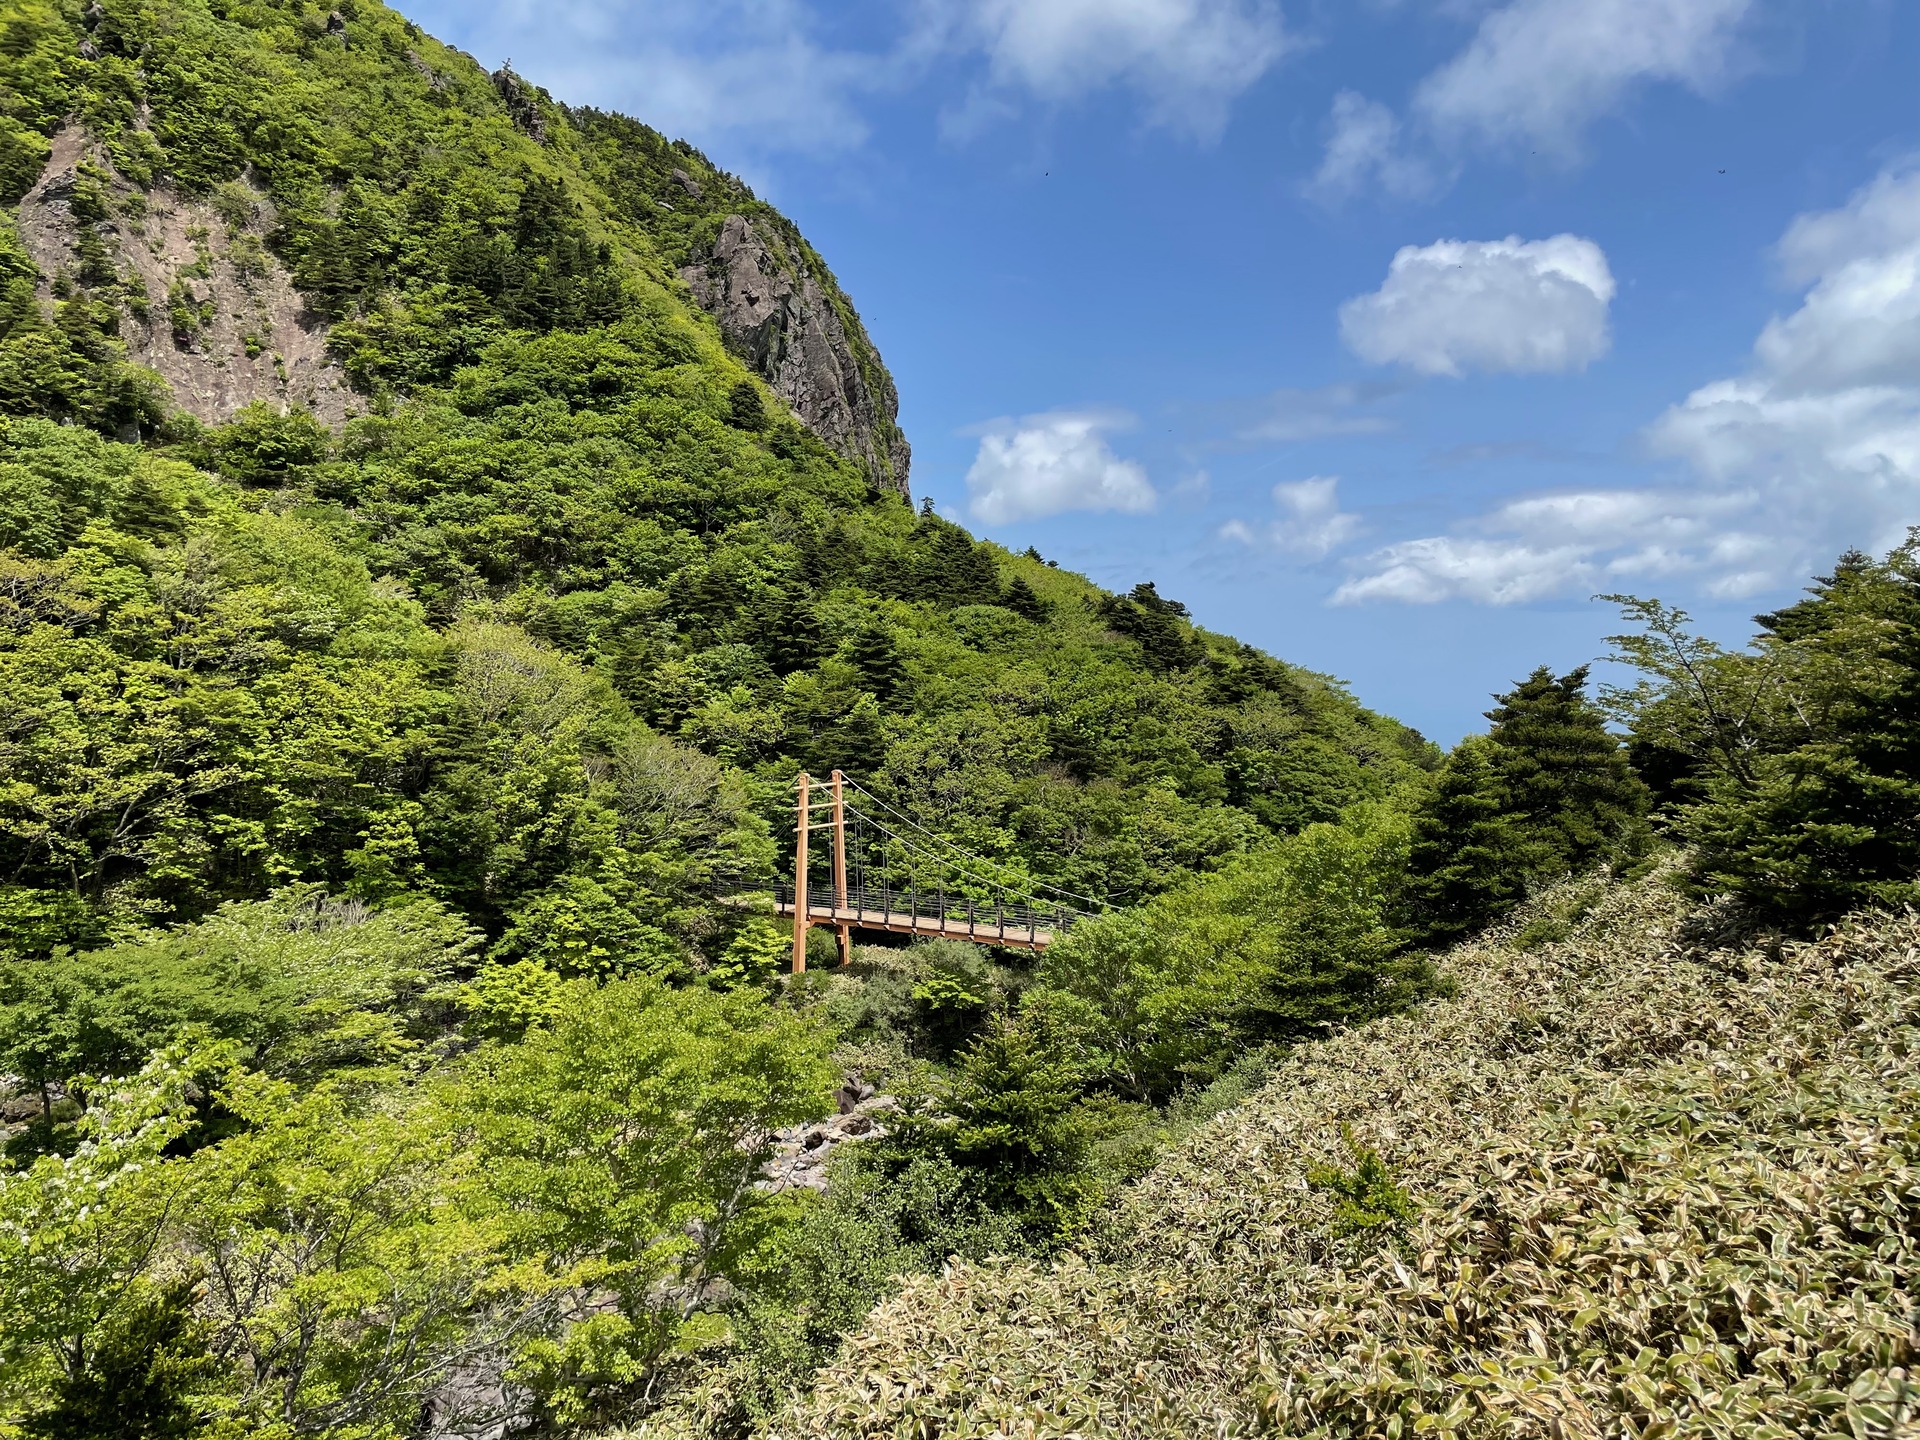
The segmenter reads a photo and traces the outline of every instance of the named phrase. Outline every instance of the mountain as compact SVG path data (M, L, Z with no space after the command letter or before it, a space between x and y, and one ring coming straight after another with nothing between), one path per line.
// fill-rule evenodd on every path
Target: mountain
M367 407L353 392L406 391L474 357L493 335L520 326L581 328L648 295L677 309L689 291L716 318L726 342L812 430L880 487L906 496L909 458L891 380L834 277L789 223L693 150L620 116L566 109L506 69L491 75L378 5L336 9L95 5L76 13L30 4L11 7L3 24L13 64L0 133L0 185L18 208L18 241L40 275L39 300L52 301L63 277L108 307L97 327L120 337L130 359L165 376L173 402L205 422L225 421L251 400L299 404L334 423ZM360 328L377 316L384 347ZM336 336L329 321L361 322Z
M793 225L692 148L619 115L568 108L506 69L491 74L383 6L175 0L24 1L0 17L1 389L5 561L20 574L8 660L8 753L26 787L6 800L0 859L23 950L194 916L286 883L430 890L499 938L533 915L585 905L591 942L644 931L694 969L715 963L739 926L699 897L701 865L765 865L793 772L842 768L965 846L1085 895L1145 896L1418 775L1434 756L1413 733L1358 706L1335 684L1193 627L1179 604L1144 584L1122 598L911 507L893 384L845 293ZM697 842L673 840L677 880L635 878L636 857L664 842L620 809L609 758L658 739L731 797ZM568 699L564 724L485 689L517 666ZM124 698L111 713L87 708L78 675Z
M846 295L794 227L688 146L481 66L368 0L9 0L0 15L0 1430L11 1436L445 1440L474 1435L1382 1434L1900 1434L1912 1430L1914 876L1920 865L1920 538L1880 560L1852 554L1736 653L1692 633L1682 611L1627 596L1619 653L1649 678L1592 700L1585 668L1522 678L1450 757L1321 677L1203 628L1150 582L1117 594L912 505L892 383ZM794 975L791 930L755 890L790 868L796 772L844 770L894 829L868 854L894 891L946 854L936 897L1001 876L1094 899L1039 955L890 937Z

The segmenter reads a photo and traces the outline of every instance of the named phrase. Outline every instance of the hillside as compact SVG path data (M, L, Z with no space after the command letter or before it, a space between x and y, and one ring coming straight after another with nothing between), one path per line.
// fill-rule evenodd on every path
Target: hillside
M1203 628L1150 582L1115 593L913 505L892 382L849 299L794 226L685 144L483 68L369 0L12 0L0 27L0 1440L441 1440L503 1434L1241 1434L1265 1424L1330 1434L1902 1434L1913 1337L1912 907L1920 888L1920 535L1882 560L1853 553L1731 653L1661 603L1617 597L1636 631L1613 642L1646 683L1594 697L1585 667L1520 677L1449 755L1321 677ZM885 935L802 969L766 886L790 869L794 778L843 769L890 827L860 852L868 879L951 912L1048 885L1079 896L1039 954Z
M793 772L844 768L967 846L1085 894L1140 896L1395 786L1432 762L1430 747L1325 681L1193 627L1147 586L1122 599L911 508L891 381L848 300L793 226L690 148L620 116L565 108L507 71L491 75L383 7L142 0L84 8L32 0L0 18L0 174L15 205L1 222L0 409L19 418L5 431L1 529L17 606L6 653L7 714L41 717L1 739L28 788L0 800L0 854L18 950L97 940L301 879L367 894L425 885L497 936L530 911L574 915L589 951L637 934L696 969L715 963L739 926L699 900L697 877L637 879L637 856L688 842L651 833L609 796L609 756L659 734L750 779L695 828L726 841L725 864L760 870ZM502 664L533 666L568 695L569 722L515 718L473 688ZM113 716L77 707L79 675L126 698ZM191 654L159 637L191 631Z
M620 116L566 109L506 69L491 75L382 6L131 4L113 6L12 5L1 25L8 69L0 95L0 200L17 205L18 239L43 304L78 293L93 308L66 328L81 365L100 366L111 341L167 379L171 402L204 421L225 421L251 399L298 404L335 423L378 399L442 380L513 330L587 330L640 312L661 321L698 299L733 352L878 488L907 495L909 453L897 425L894 386L844 293L792 225L692 149ZM27 397L50 410L84 411L113 385L99 381ZM125 394L111 418L120 429L161 418Z
M788 222L690 148L623 117L564 107L507 70L490 74L381 6L197 0L26 0L0 9L0 1436L405 1439L527 1428L569 1436L649 1417L721 1359L740 1368L732 1431L784 1402L893 1282L953 1254L1045 1253L1152 1157L1175 1098L1308 1028L1400 1007L1427 979L1388 916L1434 746L1319 677L1201 628L1149 583L1117 595L912 505L892 381L833 275ZM748 893L786 869L796 771L854 773L868 793L997 872L1103 899L1109 911L1042 961L951 942L865 948L844 971L790 976L791 929ZM864 1136L823 1195L778 1184L766 1167L839 1108L835 1134ZM917 860L875 852L896 892Z
M1886 1436L1915 1434L1915 1235L1920 1232L1920 1063L1914 1026L1920 934L1914 914L1855 916L1811 943L1717 939L1718 908L1683 901L1659 874L1633 885L1572 884L1442 962L1454 996L1300 1049L1248 1103L1205 1126L1128 1193L1086 1254L1049 1265L956 1263L879 1308L782 1433L839 1436L1297 1434Z

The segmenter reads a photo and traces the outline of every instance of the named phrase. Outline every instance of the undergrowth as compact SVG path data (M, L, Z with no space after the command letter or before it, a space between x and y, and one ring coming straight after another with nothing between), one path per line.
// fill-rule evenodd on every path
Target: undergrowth
M1453 996L1296 1050L1247 1103L1203 1125L1125 1197L1082 1251L1052 1262L951 1263L941 1276L914 1279L869 1318L776 1433L784 1436L1433 1435L1521 1437L1915 1435L1911 1387L1920 1227L1920 915L1862 914L1806 944L1764 937L1712 951L1686 941L1713 928L1670 884L1671 866L1593 897L1552 892L1444 962ZM1544 917L1570 927L1566 938L1514 944Z

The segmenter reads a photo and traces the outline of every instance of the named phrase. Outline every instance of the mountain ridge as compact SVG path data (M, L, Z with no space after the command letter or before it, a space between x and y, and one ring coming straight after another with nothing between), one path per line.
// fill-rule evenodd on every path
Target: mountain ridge
M162 373L179 404L207 424L227 420L252 399L317 407L336 424L385 388L401 394L485 344L478 333L430 370L382 364L349 326L427 298L433 323L475 317L457 295L419 295L417 257L409 262L393 242L410 218L367 202L365 167L296 160L304 173L289 181L274 155L250 155L233 138L180 132L167 91L176 65L231 68L251 124L299 123L310 138L333 138L324 108L280 105L246 91L292 59L337 61L357 87L426 105L429 133L460 143L490 132L488 165L563 187L552 200L639 264L624 268L679 296L730 220L753 236L752 255L787 292L786 303L740 327L720 295L705 304L725 343L810 427L879 487L907 496L910 453L897 424L897 391L856 313L827 266L786 220L696 150L622 116L564 106L505 68L489 74L471 56L438 44L385 7L345 5L332 11L230 8L233 15L281 22L246 27L221 22L229 7L94 6L70 13L32 2L5 22L6 44L36 60L40 90L0 98L0 191L16 205L44 304L63 281L90 277L88 288L113 311L101 327L124 338L132 358ZM74 190L87 184L133 201L134 214L107 214L92 194L73 212ZM596 263L592 254L567 256L560 282L592 286ZM443 279L470 290L496 282L485 261ZM189 68L177 77L188 93L205 78Z

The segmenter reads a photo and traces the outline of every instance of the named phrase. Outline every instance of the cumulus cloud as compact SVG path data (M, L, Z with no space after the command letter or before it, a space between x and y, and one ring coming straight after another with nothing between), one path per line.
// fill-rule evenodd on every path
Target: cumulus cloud
M1431 157L1473 149L1544 154L1564 162L1578 158L1587 130L1644 84L1671 83L1706 92L1723 83L1736 67L1740 34L1759 0L1515 0L1493 5L1471 1L1443 8L1480 17L1473 38L1461 52L1417 85L1404 123L1383 105L1345 94L1336 99L1327 151L1308 193L1324 201L1336 201L1371 185L1391 195L1418 196L1444 183L1448 168Z
M1427 537L1386 546L1369 559L1370 571L1341 585L1332 597L1335 604L1387 601L1429 603L1456 598L1492 604L1506 604L1542 598L1563 588L1570 575L1585 569L1578 551L1572 547L1541 549L1518 543L1458 537Z
M1444 140L1476 142L1496 147L1526 145L1567 157L1577 152L1584 129L1613 107L1630 87L1645 81L1670 81L1705 90L1726 74L1739 27L1754 8L1754 0L1515 0L1485 17L1467 49L1420 84L1413 105L1432 132Z
M1103 434L1130 425L1131 417L1115 412L1050 412L991 424L984 429L976 456L966 478L972 516L993 525L1073 511L1115 511L1140 514L1154 509L1158 498L1142 467L1113 453Z
M1654 451L1685 461L1697 481L1689 486L1524 497L1464 525L1459 533L1398 542L1369 555L1335 595L1337 602L1471 600L1497 604L1665 579L1719 598L1748 595L1814 572L1846 547L1888 549L1920 515L1920 164L1891 167L1837 210L1802 217L1791 226L1776 252L1782 273L1804 291L1798 306L1762 329L1747 372L1706 383L1666 412L1647 432Z
M1755 486L1782 527L1802 539L1795 558L1806 561L1805 546L1890 545L1920 514L1920 164L1890 168L1838 210L1801 218L1788 231L1777 253L1784 273L1809 287L1797 310L1768 322L1757 341L1749 373L1705 384L1667 412L1650 431L1656 449L1687 460L1705 480Z
M1231 104L1293 47L1277 7L1270 0L947 0L942 8L953 47L976 49L985 56L993 89L1023 91L1047 102L1067 102L1116 84L1133 90L1146 102L1146 120L1205 137L1219 133Z
M1607 312L1616 287L1602 249L1591 240L1564 234L1544 240L1442 241L1426 247L1405 246L1395 256L1380 290L1350 300L1340 308L1342 336L1352 352L1374 363L1404 365L1424 374L1458 376L1466 371L1545 372L1582 369L1607 351L1610 341Z
M1283 482L1273 487L1272 498L1282 516L1259 526L1235 518L1221 527L1219 533L1222 538L1314 559L1322 558L1360 533L1364 526L1359 516L1340 510L1337 495L1338 477L1316 476L1301 481Z
M1323 161L1307 188L1308 195L1327 204L1343 200L1375 184L1390 196L1406 199L1422 197L1434 188L1436 178L1428 165L1408 154L1403 145L1400 122L1388 107L1352 91L1344 91L1335 97L1329 123L1330 132Z
M1746 594L1765 582L1760 577L1777 546L1763 535L1741 530L1738 523L1750 506L1749 496L1648 488L1548 494L1517 499L1472 522L1461 534L1400 541L1365 556L1359 573L1340 586L1332 598L1339 605L1382 600L1425 604L1455 599L1484 604L1512 604L1677 576L1704 578L1704 588L1718 595Z

